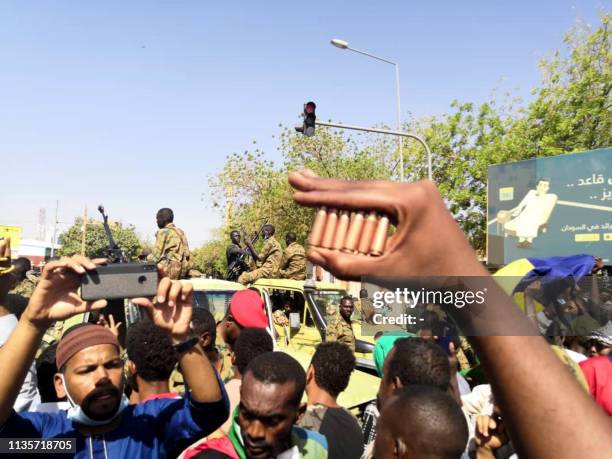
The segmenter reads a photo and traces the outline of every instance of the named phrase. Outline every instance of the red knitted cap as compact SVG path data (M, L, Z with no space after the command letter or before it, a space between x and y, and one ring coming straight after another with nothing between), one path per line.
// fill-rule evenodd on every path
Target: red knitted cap
M67 362L72 357L77 353L82 350L89 347L102 344L110 344L116 346L119 351L120 348L119 343L115 335L107 328L100 325L88 324L77 329L64 336L59 342L56 351L56 364L59 371Z

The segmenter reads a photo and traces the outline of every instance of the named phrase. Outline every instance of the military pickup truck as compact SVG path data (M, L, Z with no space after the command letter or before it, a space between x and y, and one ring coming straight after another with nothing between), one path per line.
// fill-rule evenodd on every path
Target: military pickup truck
M274 330L276 339L275 348L288 353L298 360L304 368L307 368L317 345L324 341L327 314L339 306L340 299L347 293L336 284L307 281L299 281L283 279L259 279L250 288L258 291L263 298L270 330ZM356 356L358 370L353 373L347 389L340 395L339 402L342 406L355 410L362 408L369 402L375 399L380 380L376 375L372 358L373 342L372 337L362 337L360 321L355 321L353 326L356 337ZM217 321L223 320L233 294L247 287L238 283L212 279L194 278L189 280L194 286L194 307L203 307L211 311ZM282 308L286 301L290 301L292 306L288 326L279 326L274 323L273 312Z

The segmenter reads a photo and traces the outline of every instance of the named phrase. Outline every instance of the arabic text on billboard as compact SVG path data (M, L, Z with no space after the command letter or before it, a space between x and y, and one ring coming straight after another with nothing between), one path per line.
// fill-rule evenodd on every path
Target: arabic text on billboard
M608 265L612 258L612 148L489 166L488 188L487 257L490 264L505 264L520 258L557 256L584 253L602 257Z

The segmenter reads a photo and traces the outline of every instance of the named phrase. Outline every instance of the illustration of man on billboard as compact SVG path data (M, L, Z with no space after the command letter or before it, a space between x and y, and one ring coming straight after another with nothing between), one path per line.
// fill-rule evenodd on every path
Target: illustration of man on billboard
M557 194L549 193L550 187L550 179L546 178L541 178L538 182L535 189L529 190L518 206L510 210L503 210L498 213L497 220L503 227L504 237L509 235L518 237L518 248L530 248L534 239L539 235L540 230L546 233L546 226L557 202Z

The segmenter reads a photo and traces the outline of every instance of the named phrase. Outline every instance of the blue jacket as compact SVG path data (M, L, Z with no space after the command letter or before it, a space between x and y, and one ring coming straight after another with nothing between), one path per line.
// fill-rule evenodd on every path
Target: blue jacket
M54 455L45 454L45 458L58 457L72 457L85 459L154 458L165 458L170 451L187 446L194 441L209 434L218 428L229 416L229 404L225 390L221 384L223 397L220 401L211 403L199 403L194 401L187 395L181 399L158 399L135 405L128 406L122 413L121 422L117 428L102 435L89 436L81 434L67 417L66 410L57 413L13 412L0 430L0 438L24 438L43 439L76 438L76 454Z

